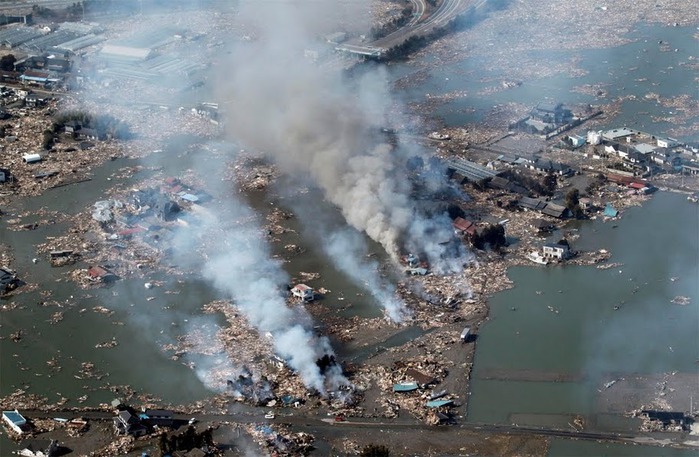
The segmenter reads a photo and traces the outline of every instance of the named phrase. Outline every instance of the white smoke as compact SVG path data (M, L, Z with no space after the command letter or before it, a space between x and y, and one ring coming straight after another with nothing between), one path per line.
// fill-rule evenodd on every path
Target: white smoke
M378 262L361 260L366 258L365 244L357 232L347 230L337 231L332 233L325 239L323 247L338 268L347 274L356 282L362 285L376 300L385 310L387 316L396 323L402 321L409 313L403 302L397 295L394 287L381 279Z
M274 351L281 357L300 375L305 385L322 393L348 383L337 370L323 374L315 362L325 355L333 356L334 354L327 338L313 335L311 318L302 307L288 308L282 292L289 279L279 263L272 259L268 247L249 207L234 198L228 201L226 213L208 214L204 219L208 228L225 226L225 231L220 233L202 269L203 275L219 289L229 295L250 323L262 334L272 334Z
M464 251L456 252L458 260L445 263L443 259L454 257L442 243L451 239L445 235L452 229L448 218L429 218L417 211L415 202L410 198L411 184L405 169L406 152L377 142L377 132L391 124L392 111L385 74L380 70L369 72L350 85L340 72L316 64L302 57L304 48L310 45L315 31L311 29L299 30L301 21L287 3L275 3L276 13L268 25L264 26L259 41L234 51L218 86L221 99L226 100L227 129L236 139L257 150L264 152L288 174L296 176L309 176L323 191L327 199L338 207L349 224L379 242L394 260L398 259L403 247L410 246L427 257L435 270L446 273L461 271L464 261ZM242 6L241 14L257 17L255 6L247 3ZM321 1L314 17L321 17L323 6Z

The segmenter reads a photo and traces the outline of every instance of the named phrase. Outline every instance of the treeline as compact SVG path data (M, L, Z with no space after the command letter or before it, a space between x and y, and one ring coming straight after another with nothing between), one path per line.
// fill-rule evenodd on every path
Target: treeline
M51 149L58 135L64 130L66 125L72 121L80 124L81 128L87 128L95 131L99 139L112 139L127 140L133 138L133 135L129 128L128 124L110 115L104 114L94 115L86 112L78 111L69 111L55 116L51 127L43 132L42 143L42 147L47 150Z
M372 40L376 40L382 38L395 31L407 24L413 15L413 9L411 5L406 5L401 12L401 14L393 18L381 26L373 26L370 30L369 34Z
M54 119L53 126L53 131L58 132L62 130L66 124L72 121L79 123L84 128L94 129L97 133L100 139L116 139L125 140L132 139L133 135L127 123L112 116L107 114L93 114L82 111L68 111L57 115Z
M478 22L484 18L487 12L506 8L509 4L511 0L489 0L485 5L485 9L481 12L472 7L452 20L444 26L433 30L432 32L426 35L413 35L401 44L390 49L381 59L390 60L404 59L409 55L423 48L432 42L448 34L464 30ZM430 5L433 4L429 1Z

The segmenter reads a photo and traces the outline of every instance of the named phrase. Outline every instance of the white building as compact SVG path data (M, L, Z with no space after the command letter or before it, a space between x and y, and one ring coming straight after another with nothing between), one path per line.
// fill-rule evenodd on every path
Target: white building
M3 411L2 416L3 422L11 428L15 433L22 434L27 428L27 422L25 418L16 410L12 411Z
M304 284L299 284L294 286L291 290L293 296L304 301L312 301L314 298L314 292L312 288Z
M545 259L560 260L567 259L570 255L569 247L567 245L559 244L547 244L543 246L543 255Z

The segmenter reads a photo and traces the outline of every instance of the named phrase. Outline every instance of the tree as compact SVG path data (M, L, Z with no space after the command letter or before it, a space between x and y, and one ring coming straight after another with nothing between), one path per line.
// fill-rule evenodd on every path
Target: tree
M574 218L579 219L583 217L584 213L581 208L579 204L579 192L577 188L572 188L566 195L565 200L566 206L571 212Z
M390 457L390 452L389 448L383 445L369 444L363 448L360 454L360 457Z
M577 188L573 188L567 193L565 197L566 207L572 211L574 206L579 205L579 192Z
M550 172L543 178L543 182L542 184L548 195L552 195L556 189L557 185L557 178L555 174Z
M500 224L491 224L484 229L481 235L482 239L484 243L488 243L492 249L496 250L507 245L504 226Z
M14 65L16 61L16 57L12 54L8 54L6 55L1 57L0 60L0 69L4 71L13 71L14 69Z
M47 129L43 132L42 143L42 148L46 150L50 150L53 145L55 140L54 135L52 131Z

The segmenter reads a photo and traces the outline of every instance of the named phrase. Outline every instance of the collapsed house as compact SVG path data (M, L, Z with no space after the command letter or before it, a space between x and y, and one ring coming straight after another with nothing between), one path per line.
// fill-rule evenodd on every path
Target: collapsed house
M21 283L14 271L13 271L6 267L2 267L0 270L0 295L8 293L13 290L17 288Z
M235 380L227 380L227 388L230 393L237 398L244 399L256 405L263 405L274 399L274 396L271 383L263 376L258 380L253 379L252 375L248 370L244 370Z

